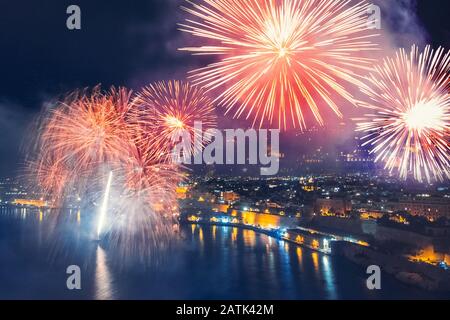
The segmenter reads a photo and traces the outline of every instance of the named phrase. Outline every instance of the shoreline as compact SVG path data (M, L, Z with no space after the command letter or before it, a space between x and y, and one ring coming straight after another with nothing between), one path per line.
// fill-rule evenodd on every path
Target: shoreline
M280 230L269 230L260 228L253 226L242 224L236 224L216 222L203 221L199 221L195 222L193 221L183 220L179 222L182 224L191 225L221 226L233 228L235 227L240 229L249 230L262 234L264 234L278 240L282 240L295 245L328 255L332 255L330 251L326 251L319 248L316 248L303 243L300 243L288 237L284 236L280 234ZM286 232L290 232L287 229Z

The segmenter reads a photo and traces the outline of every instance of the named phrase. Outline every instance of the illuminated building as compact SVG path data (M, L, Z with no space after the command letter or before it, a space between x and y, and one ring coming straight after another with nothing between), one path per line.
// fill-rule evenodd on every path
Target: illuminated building
M306 185L302 186L302 189L307 192L313 192L317 190L317 189L318 188L313 185L307 184L309 185Z
M422 249L418 253L414 255L410 255L408 258L413 261L423 262L426 263L433 264L437 264L441 262L445 262L448 265L450 265L450 254L448 253L439 252L431 245L428 246Z
M320 213L321 215L330 216L346 216L348 212L352 210L351 202L346 199L340 198L335 198L331 199L325 198L320 198L316 200L314 209L316 213Z
M239 200L240 199L239 195L235 192L231 191L226 191L221 193L221 196L225 202L229 203L233 203Z
M450 219L450 204L448 199L443 198L421 197L415 197L413 198L405 199L401 199L397 202L390 202L389 205L392 211L405 211L409 213L414 216L425 216L428 220L433 221L441 217L445 217Z
M360 218L364 220L374 220L382 218L386 213L385 211L375 210L365 210L361 212L360 213Z
M216 212L227 213L230 206L227 204L216 204L212 207L212 211Z
M42 200L34 200L20 199L16 199L11 203L14 205L26 206L35 207L45 207L47 206L47 202Z
M177 199L186 199L187 197L188 187L184 186L178 186L176 190Z
M355 171L364 171L371 170L375 168L375 163L373 155L371 155L368 148L362 145L362 141L359 137L355 137L355 146L353 150L349 152L341 151L337 158L337 162L341 163L344 170Z

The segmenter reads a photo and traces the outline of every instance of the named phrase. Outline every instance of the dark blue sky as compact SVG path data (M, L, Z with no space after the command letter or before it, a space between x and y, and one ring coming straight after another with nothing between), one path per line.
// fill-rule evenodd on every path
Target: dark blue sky
M185 45L188 38L177 30L176 23L182 20L183 14L179 7L183 0L52 0L15 0L2 2L0 6L0 151L0 176L9 175L20 160L19 148L27 126L45 101L55 96L76 88L91 86L101 83L106 87L123 85L137 89L143 85L156 80L173 79L183 79L187 71L198 66L204 65L209 61L177 51L178 47ZM450 0L379 0L383 7L383 20L392 31L399 44L406 45L416 37L434 44L450 48ZM82 12L82 31L69 31L66 27L66 8L72 4L80 5Z

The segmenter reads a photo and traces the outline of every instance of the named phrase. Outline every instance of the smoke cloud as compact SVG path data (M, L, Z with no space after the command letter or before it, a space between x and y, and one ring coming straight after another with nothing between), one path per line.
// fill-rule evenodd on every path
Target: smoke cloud
M382 12L381 24L386 36L389 38L390 44L394 49L401 47L408 48L415 44L423 46L428 42L429 36L423 25L421 23L417 13L417 0L377 0L373 2L380 7Z

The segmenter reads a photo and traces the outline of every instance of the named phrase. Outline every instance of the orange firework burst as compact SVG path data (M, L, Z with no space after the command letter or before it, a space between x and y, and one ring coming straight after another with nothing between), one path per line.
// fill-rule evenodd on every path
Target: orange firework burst
M239 117L246 114L246 118L253 118L253 125L258 123L261 127L264 122L277 123L279 128L296 127L305 128L304 112L307 105L319 124L324 124L319 105L324 102L336 115L341 116L341 112L333 98L333 93L356 105L355 97L338 81L363 87L358 71L370 70L372 60L364 56L371 50L376 50L376 45L369 40L376 35L368 29L368 20L367 13L369 6L364 0L353 6L346 0L204 0L202 4L192 4L192 8L183 8L197 19L181 25L182 30L205 40L205 45L200 47L191 47L179 49L199 54L219 56L221 60L204 68L193 71L194 83L201 85L208 90L214 90L224 85L228 87L217 98L221 105L226 106L228 112L234 111L234 116Z
M147 144L141 144L134 149L127 162L123 164L123 169L118 177L122 192L110 200L110 204L113 209L111 213L112 217L107 238L109 245L114 248L113 252L119 256L119 261L126 261L133 257L145 258L144 262L154 263L161 258L160 254L166 251L173 234L172 227L179 213L176 195L176 188L184 177L178 165L160 163L154 153L148 149L152 143L151 138Z
M30 163L28 170L33 182L38 184L37 191L41 193L58 208L53 215L56 227L60 215L67 206L75 205L92 210L97 220L96 239L104 238L109 240L109 244L116 247L119 254L126 258L131 252L148 255L153 253L153 249L164 248L170 236L173 224L178 213L178 206L176 196L176 188L183 178L180 166L161 162L158 156L168 148L160 138L156 139L153 131L145 131L145 127L141 125L145 119L137 118L143 115L130 100L131 92L123 88L103 92L97 86L92 92L84 91L71 94L61 103L57 103L52 110L47 110L40 124L37 139L37 155ZM76 204L70 201L76 195Z
M63 102L59 102L51 110L46 110L41 120L36 137L36 149L37 153L28 166L28 174L33 182L37 184L39 191L43 193L50 199L54 200L56 205L60 205L68 190L82 192L87 190L87 185L94 186L98 180L100 182L99 170L101 166L105 165L111 168L118 166L120 161L124 161L132 148L128 124L124 121L130 107L130 92L125 89L112 89L104 95L97 86L90 94L86 91L77 91L67 96Z
M70 178L71 172L60 162L53 158L54 155L48 155L44 157L40 157L36 160L32 161L28 163L26 176L31 178L33 185L39 185L38 191L50 197L49 200L53 206L60 206L70 182Z
M126 115L130 107L129 101L131 93L123 88L117 90L113 88L108 94L102 94L97 86L90 95L78 92L72 94L62 103L50 112L48 119L44 124L41 137L43 157L49 156L64 164L79 174L88 171L99 164L119 162L128 154L131 142L128 125L125 120Z
M129 126L126 122L126 115L129 110L129 102L130 94L126 89L112 90L104 95L97 86L89 95L86 91L77 91L67 96L63 102L59 102L51 109L46 111L41 122L37 139L38 151L37 158L31 164L31 170L38 179L43 189L61 191L66 184L75 180L79 181L96 173L99 166L106 164L110 166L120 165L120 161L127 159L132 149ZM63 184L59 186L51 186L59 183Z
M146 199L147 204L155 208L176 208L175 189L182 176L178 166L162 163L156 155L163 153L168 147L154 135L155 131L145 131L141 123L146 121L135 117L145 115L136 111L136 105L130 102L131 92L123 88L117 90L113 88L108 92L102 93L97 86L90 94L83 92L76 92L70 95L44 116L38 137L38 153L36 159L30 162L29 170L33 179L39 184L41 191L51 198L60 199L64 197L68 189L75 190L79 193L88 192L97 195L96 187L103 189L105 171L114 170L115 186L123 184L121 188L128 197L132 195Z
M138 140L138 146L144 145L144 149L154 154L159 161L170 162L172 153L177 142L184 134L188 134L191 141L203 141L209 137L203 137L203 132L216 127L216 122L215 109L213 103L204 93L202 89L179 81L170 81L166 83L162 82L152 84L145 88L139 93L134 101L136 106L133 118L138 120L134 121L141 127ZM201 149L202 145L190 143L186 156L190 156ZM196 121L202 127L195 127ZM147 145L149 140L151 145Z
M446 53L444 49L440 48L436 51L427 46L424 52L420 54L418 47L414 46L409 54L402 48L394 58L387 58L375 71L369 78L371 85L369 89L363 90L371 100L362 105L374 111L358 121L358 130L367 132L366 143L372 147L372 151L377 155L376 159L385 162L385 167L391 171L397 169L404 180L410 175L420 182L446 179L450 178L450 146L449 142L450 118L449 72L450 68L450 50Z

